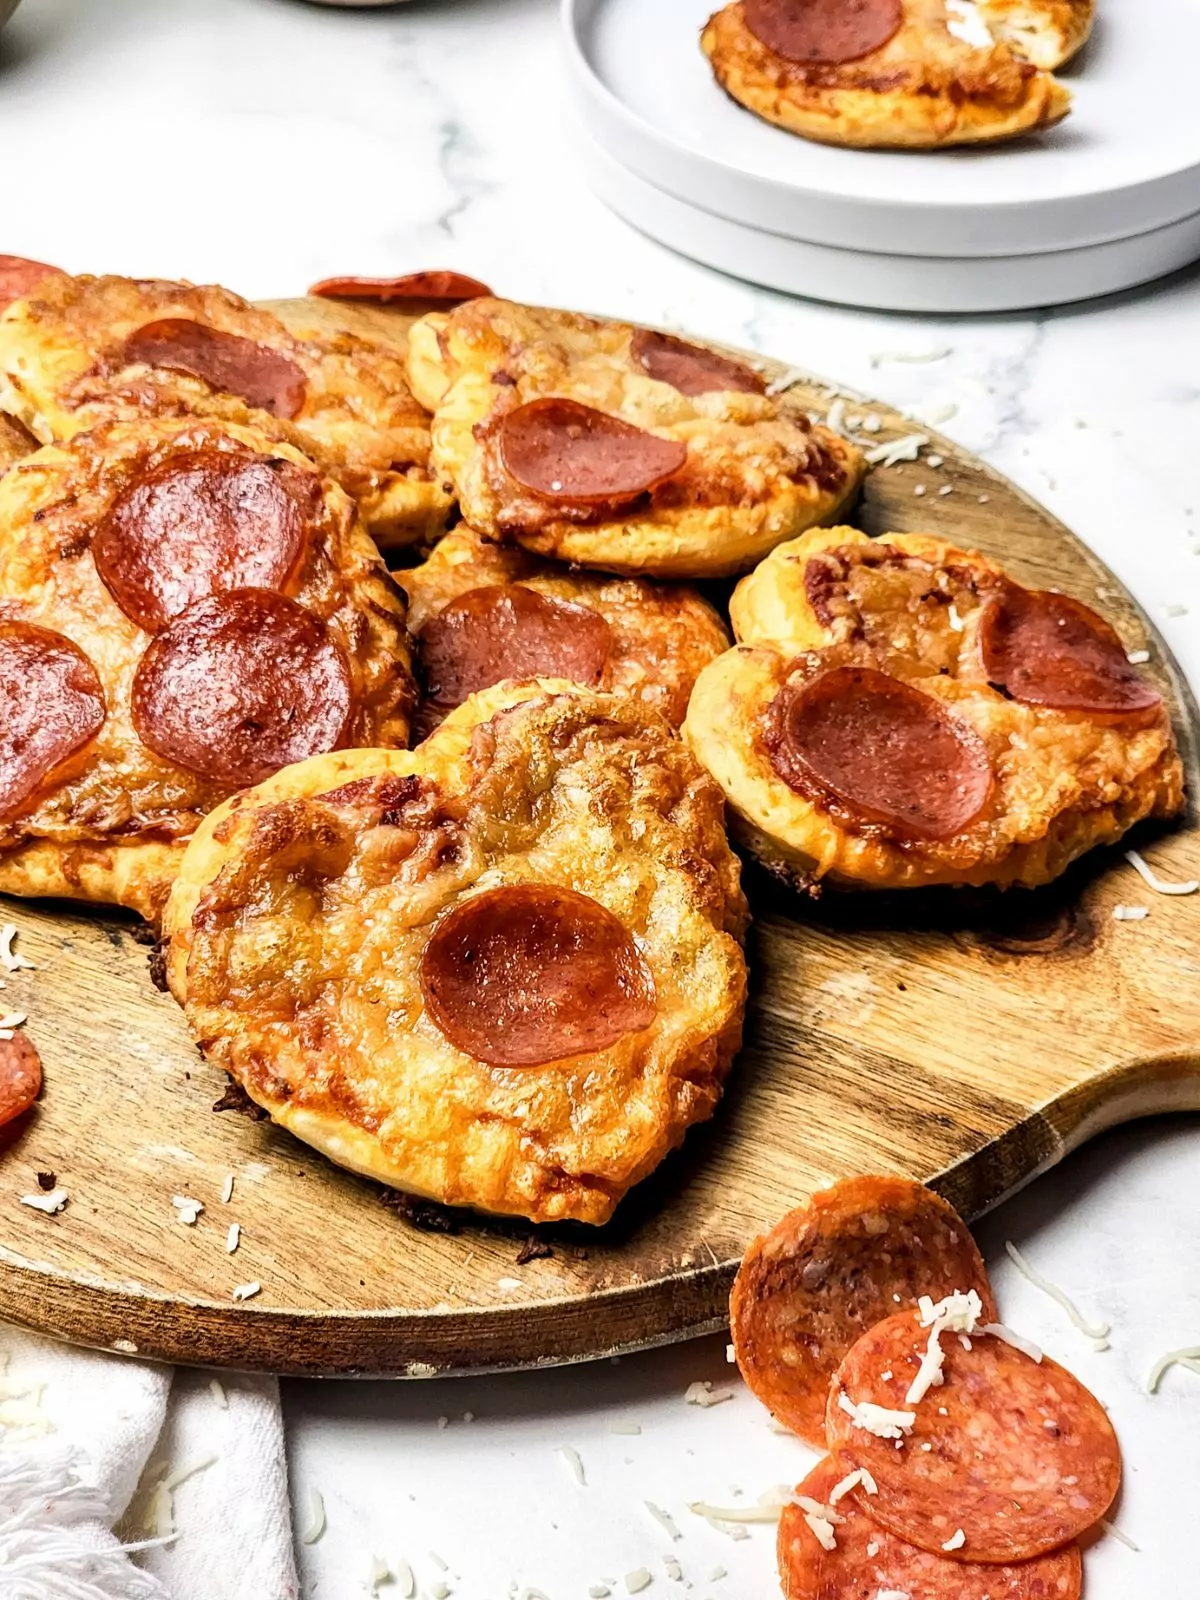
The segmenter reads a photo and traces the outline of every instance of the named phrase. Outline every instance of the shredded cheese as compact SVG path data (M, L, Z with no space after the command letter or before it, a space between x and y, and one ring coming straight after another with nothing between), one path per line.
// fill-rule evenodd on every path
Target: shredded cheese
M944 1542L941 1548L945 1551L950 1552L963 1548L965 1544L965 1532L959 1527L950 1539Z
M673 1557L664 1557L664 1569L670 1581L683 1582L683 1570L679 1561Z
M788 368L766 386L765 393L767 397L775 397L798 385L808 381L807 375L798 369Z
M899 1440L911 1430L916 1420L915 1412L892 1410L867 1402L855 1402L842 1390L838 1398L838 1407L850 1417L854 1426L883 1439Z
M641 1424L630 1421L618 1421L611 1424L608 1431L613 1435L626 1436L640 1436L642 1432Z
M1113 919L1121 922L1145 920L1149 915L1149 909L1144 906L1125 905L1119 904L1113 909Z
M24 969L35 970L35 963L20 955L13 952L13 943L19 933L15 924L6 923L0 926L0 963L6 971L12 972Z
M236 1301L245 1301L255 1296L261 1292L261 1285L257 1280L235 1286L232 1292L232 1298Z
M172 1199L172 1204L178 1214L178 1220L188 1226L194 1226L205 1208L201 1202L191 1197L176 1194Z
M222 1410L228 1410L228 1398L225 1390L219 1379L212 1377L209 1382L209 1388L215 1404Z
M685 1392L684 1398L686 1403L704 1408L710 1408L734 1398L734 1390L725 1388L715 1389L711 1381L701 1381L690 1384Z
M1172 1366L1180 1365L1191 1371L1200 1373L1200 1345L1174 1350L1166 1353L1156 1362L1150 1373L1147 1383L1147 1392L1152 1395L1156 1394L1165 1374Z
M326 1516L323 1498L319 1491L314 1488L309 1491L307 1519L299 1531L300 1541L306 1545L312 1545L318 1542L326 1530Z
M579 1452L572 1446L559 1446L558 1451L569 1468L577 1484L581 1486L586 1486L586 1474Z
M1110 1535L1135 1553L1140 1553L1140 1548L1129 1536L1124 1533L1111 1522L1106 1519L1101 1519L1099 1525L1105 1533Z
M398 1560L394 1575L397 1589L402 1600L412 1600L418 1590L415 1576L409 1563L402 1558Z
M1150 653L1148 649L1139 649L1127 652L1127 659L1131 664L1140 665L1148 663L1151 658Z
M893 466L902 462L913 462L918 460L921 448L929 442L928 435L913 433L876 446L865 454L865 459L869 465Z
M807 1511L803 1513L805 1522L825 1551L831 1551L836 1548L837 1543L834 1525L828 1518Z
M373 1556L367 1579L367 1588L370 1595L377 1596L381 1585L391 1579L392 1573L386 1562L378 1556Z
M47 1193L40 1192L19 1197L21 1204L49 1215L60 1213L69 1201L69 1191L61 1187L57 1187Z
M644 1501L645 1508L650 1515L667 1534L672 1541L679 1541L683 1535L674 1520L668 1513L650 1501Z
M28 1020L27 1014L14 1012L0 1016L0 1032L11 1039L15 1030L21 1028Z
M631 1594L639 1593L649 1587L652 1581L652 1575L645 1566L628 1572L624 1578L624 1584L627 1592Z
M870 363L873 368L877 368L887 362L902 364L928 364L938 362L947 358L953 353L952 347L939 347L924 351L877 351L870 356ZM951 3L961 3L961 0L951 0Z
M1178 882L1167 881L1159 878L1140 854L1132 850L1125 853L1125 859L1134 867L1148 887L1160 895L1173 896L1185 896L1194 894L1200 891L1200 880L1190 880Z
M834 1506L847 1494L857 1487L862 1486L869 1495L875 1495L878 1491L875 1479L867 1469L856 1469L836 1484L830 1493L829 1500L830 1505Z
M1045 1355L1040 1347L1002 1324L984 1324L979 1331L984 1334L997 1338L1025 1354L1040 1365Z
M226 1174L222 1187L220 1196L222 1203L227 1204L231 1201L233 1193L235 1180L235 1174L231 1172Z
M1108 1322L1092 1324L1085 1319L1065 1292L1036 1271L1012 1241L1005 1240L1005 1251L1017 1268L1028 1281L1060 1305L1073 1325L1091 1340L1105 1341L1111 1332L1111 1326Z
M241 1225L236 1221L229 1225L226 1238L226 1252L232 1254L238 1249L240 1242Z

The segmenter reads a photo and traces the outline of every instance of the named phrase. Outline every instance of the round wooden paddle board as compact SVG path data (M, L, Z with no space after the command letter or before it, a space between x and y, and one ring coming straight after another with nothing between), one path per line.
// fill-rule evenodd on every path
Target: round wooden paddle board
M296 1373L423 1375L589 1359L724 1326L729 1285L746 1243L811 1190L849 1173L890 1170L932 1181L968 1214L977 1214L1097 1130L1136 1115L1200 1105L1200 897L1157 897L1116 850L1096 852L1048 891L972 897L953 893L837 897L801 903L752 879L752 997L743 1049L718 1115L622 1204L611 1226L541 1230L464 1216L438 1232L385 1204L378 1186L339 1170L271 1124L213 1108L227 1081L202 1060L173 1001L148 982L147 952L130 921L61 904L3 902L36 969L6 975L5 1007L25 1012L45 1063L46 1091L35 1112L0 1135L0 1305L4 1318L74 1342L169 1360ZM1170 698L1193 793L1197 791L1196 707L1163 645L1122 588L1057 520L949 440L935 439L944 462L876 467L855 520L869 532L927 529L1001 559L1021 581L1074 593L1109 615ZM1166 878L1200 877L1200 830L1194 813L1177 826L1133 838ZM53 1217L19 1204L42 1171L69 1190L69 1204ZM911 423L880 403L853 401L883 420L873 443L913 432ZM790 395L821 414L836 395L826 384L802 379ZM362 322L404 338L405 318L365 307ZM174 1195L203 1202L194 1226L181 1223ZM1115 921L1118 903L1150 905L1145 921ZM261 1291L235 1303L234 1287L255 1282ZM241 1225L237 1253L226 1252L230 1223ZM344 306L316 313L344 321Z

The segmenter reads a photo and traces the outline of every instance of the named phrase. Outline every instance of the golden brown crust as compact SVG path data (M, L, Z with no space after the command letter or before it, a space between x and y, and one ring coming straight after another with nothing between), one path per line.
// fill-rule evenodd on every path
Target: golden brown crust
M385 545L413 543L444 528L453 501L429 471L429 418L408 389L402 342L366 338L354 331L354 317L330 315L304 301L286 302L283 317L255 307L224 288L163 281L63 275L46 281L32 298L11 305L0 318L0 404L45 443L60 442L103 421L196 414L252 423L316 456L359 502L370 533ZM187 318L280 353L305 375L303 407L288 421L272 417L188 374L125 360L124 343L140 327L167 318Z
M119 606L100 578L90 551L95 531L122 490L174 456L200 450L287 463L318 485L303 561L286 585L289 596L324 622L350 663L355 711L347 738L356 744L406 744L415 700L402 600L345 494L297 451L249 426L183 418L117 424L37 451L0 478L0 620L30 623L64 635L81 648L98 673L107 707L106 721L85 750L41 789L27 808L0 823L0 891L61 895L126 904L149 916L159 908L179 853L175 847L230 790L175 766L146 749L131 722L131 685L150 638Z
M1102 718L1025 704L992 689L978 660L977 635L982 599L1000 570L978 553L961 551L931 536L890 534L875 542L853 529L817 530L778 550L736 591L731 611L740 644L700 675L684 727L684 737L727 794L734 829L768 869L799 884L825 878L844 887L902 888L941 884L1038 886L1058 876L1072 860L1099 844L1113 842L1143 817L1173 817L1182 803L1183 775L1166 708L1139 717ZM938 700L982 739L996 780L992 800L977 821L945 842L923 842L885 837L872 828L852 829L783 781L766 744L766 712L785 685L825 667L865 662L880 666ZM824 592L819 617L805 578L808 565L840 560L844 575Z
M544 1220L606 1221L623 1193L649 1173L695 1122L711 1115L739 1040L746 982L741 944L747 912L724 833L720 794L658 716L631 699L547 682L491 689L463 704L416 752L346 752L302 763L232 800L203 824L191 843L165 915L169 981L208 1057L228 1070L275 1119L343 1165L445 1203ZM450 912L488 888L531 883L556 885L592 897L625 924L653 976L658 1008L652 1025L598 1051L531 1068L489 1067L453 1047L426 1010L417 973L432 932Z
M584 606L604 619L611 631L613 649L598 687L631 694L666 717L677 728L682 721L698 673L729 646L729 634L714 608L693 589L641 579L598 576L569 570L533 556L522 549L490 543L464 524L444 537L424 565L396 573L409 601L409 628L415 639L419 661L421 633L453 601L479 587L519 585L551 599ZM423 728L427 725L424 706L418 715Z
M514 542L537 554L611 572L674 578L712 577L744 571L777 543L842 512L856 494L864 465L856 446L811 421L782 396L724 390L689 396L648 374L632 355L633 325L481 298L417 324L410 335L409 374L415 392L437 408L433 424L433 462L455 486L465 520L489 538ZM517 482L503 464L499 433L506 416L546 395L566 397L688 449L684 469L625 507L546 500Z
M748 27L742 0L735 0L714 15L702 32L702 47L721 86L735 100L764 119L817 142L860 148L933 148L1007 140L1051 127L1071 109L1068 90L996 37L990 47L967 42L947 25L956 22L943 0L903 0L904 19L898 32L881 48L865 58L835 65L789 62L758 39Z

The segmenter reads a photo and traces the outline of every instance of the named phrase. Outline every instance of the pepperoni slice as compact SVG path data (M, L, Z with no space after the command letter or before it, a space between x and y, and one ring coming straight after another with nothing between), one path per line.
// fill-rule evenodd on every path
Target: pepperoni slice
M12 303L29 295L48 277L63 275L60 269L32 259L10 255L0 255L0 311Z
M611 912L585 894L542 884L525 884L488 890L463 902L440 922L428 944L422 960L421 985L430 1016L452 1045L476 1060L503 1067L536 1066L609 1048L630 1033L649 1027L656 1015L655 982L627 929Z
M760 375L744 364L672 336L648 330L636 330L630 344L631 356L648 376L671 386L688 397L719 391L763 394L766 384Z
M290 462L202 448L177 454L132 483L114 502L93 539L92 554L101 579L126 616L148 632L157 633L180 611L213 593L240 588L281 588L298 566L322 496L316 475Z
M1077 1544L1024 1563L997 1565L961 1562L917 1548L878 1526L850 1495L842 1495L833 1508L840 1521L834 1526L835 1547L826 1551L808 1523L802 1505L787 1505L781 1517L777 1547L779 1570L785 1600L878 1600L878 1596L904 1596L906 1600L1080 1600L1082 1589L1082 1558ZM825 1458L797 1488L796 1494L826 1507L845 1473L832 1458Z
M344 652L320 620L294 602L270 591L250 588L201 599L179 615L150 643L136 671L132 694L132 721L143 743L162 758L218 784L234 787L256 784L285 765L336 749L345 736L352 712L352 681Z
M745 25L763 45L788 61L803 65L837 65L862 59L885 46L898 31L904 19L903 0L744 0Z
M489 585L470 590L454 600L425 627L418 642L427 695L440 706L451 708L462 703L469 695L507 678L561 677L594 687L602 681L613 650L612 630L605 619L586 606L546 596L522 585Z
M12 621L0 623L0 817L8 818L20 812L53 773L94 738L106 719L106 704L102 686L94 666L82 650L64 635L34 625Z
M493 291L480 280L449 270L427 270L392 278L380 278L349 276L329 278L314 284L307 290L310 295L334 298L364 299L385 303L408 300L442 302L453 305L476 297L490 297Z
M614 416L566 398L548 397L529 402L505 416L500 428L500 450L504 467L519 484L545 499L588 504L629 500L649 491L680 471L688 458L685 444L650 434Z
M825 1447L825 1406L833 1372L863 1332L902 1306L914 1307L925 1293L937 1301L957 1290L977 1290L988 1320L995 1320L996 1308L984 1264L965 1222L945 1200L918 1182L896 1177L849 1178L815 1194L749 1247L735 1280L730 1301L731 1329L738 1365L749 1387L778 1419L819 1449Z
M270 347L187 318L163 318L140 327L127 338L123 352L125 361L160 367L194 376L217 390L239 395L251 406L284 419L295 418L304 406L308 386L303 371L286 356Z
M43 1079L41 1060L36 1047L23 1033L16 1032L12 1039L0 1039L0 1126L7 1124L26 1112L35 1102L41 1091Z
M961 1528L964 1538L952 1555L957 1561L993 1563L1025 1561L1068 1543L1098 1522L1110 1507L1120 1484L1121 1464L1117 1440L1103 1407L1077 1379L1046 1357L1040 1363L995 1336L975 1334L965 1342L953 1333L942 1333L943 1383L912 1407L904 1402L930 1337L913 1312L901 1312L865 1333L843 1360L831 1388L827 1416L828 1447L849 1469L867 1468L879 1491L861 1502L875 1521L906 1541L940 1554ZM915 1421L900 1445L857 1426L839 1402L841 1397L915 1414Z
M987 603L980 620L980 651L989 680L1023 702L1059 710L1111 715L1135 714L1151 710L1161 705L1161 695L1131 666L1118 634L1102 617L1077 600L1054 592L1025 590L1014 585Z
M954 838L980 816L992 791L993 775L986 748L977 734L930 695L871 667L836 667L805 683L787 683L769 708L764 734L773 768L791 788L843 819L850 826L876 828L887 837L934 842Z

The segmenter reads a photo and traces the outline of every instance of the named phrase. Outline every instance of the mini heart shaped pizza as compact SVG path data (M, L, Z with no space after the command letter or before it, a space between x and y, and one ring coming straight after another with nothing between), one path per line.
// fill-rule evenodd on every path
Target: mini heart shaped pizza
M1182 767L1162 697L1134 668L1113 628L1087 607L1061 593L1023 589L990 560L929 536L889 534L873 541L851 528L820 529L779 548L735 591L730 611L739 644L700 674L685 724L685 737L727 794L735 830L765 867L803 888L824 881L877 889L949 884L1039 885L1057 877L1080 853L1118 838L1141 818L1174 816L1182 801Z
M610 572L651 577L698 578L743 573L776 544L836 515L856 495L864 468L859 449L768 390L755 369L716 351L631 325L492 299L473 299L450 313L433 313L411 328L409 374L415 395L433 410L433 464L454 485L465 520L487 538L517 544L536 554Z
M1050 128L1069 113L1071 94L1048 72L1079 48L1091 27L1092 0L875 0L736 0L713 15L702 33L702 46L719 84L735 100L763 119L817 142L860 148L935 148L1009 140Z
M339 317L332 303L297 301L282 308L287 322L223 288L157 280L81 276L25 274L27 298L13 302L0 317L0 405L45 443L61 442L104 421L193 414L251 423L311 454L358 502L369 532L383 545L405 545L442 531L450 514L451 500L429 469L429 420L407 387L403 344L356 332L352 314Z
M348 744L406 744L415 694L410 671L403 602L346 494L294 448L245 424L180 418L117 423L35 451L0 478L0 891L117 902L156 920L186 839L204 814L232 792L293 761Z
M675 726L681 725L698 672L728 648L729 634L714 608L696 591L685 586L572 571L535 557L518 547L490 544L463 524L441 540L425 564L397 574L409 600L409 619L423 695L418 721L426 731L470 694L506 678L557 677L630 694L661 712Z
M620 1198L714 1109L740 1037L747 982L741 943L747 919L737 860L726 843L720 793L661 717L632 698L546 681L490 689L466 701L414 752L350 751L309 760L230 800L204 823L190 845L165 915L169 982L206 1052L279 1122L338 1162L416 1195L455 1205L546 1220L606 1221Z

